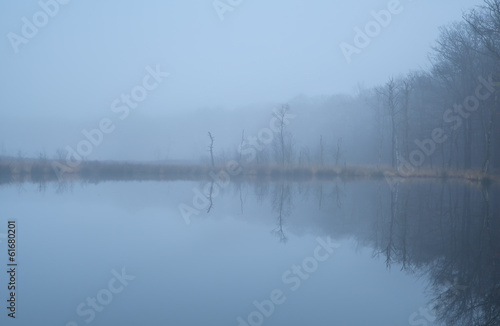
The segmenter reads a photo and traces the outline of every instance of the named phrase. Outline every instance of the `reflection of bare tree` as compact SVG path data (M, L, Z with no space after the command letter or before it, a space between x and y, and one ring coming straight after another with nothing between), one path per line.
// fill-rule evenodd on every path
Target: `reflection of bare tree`
M280 242L286 243L288 239L287 238L283 230L284 218L289 216L291 214L292 204L292 186L287 183L282 182L274 188L273 193L272 207L274 212L278 213L277 222L277 227L271 232L280 238Z
M39 180L38 183L38 191L41 192L45 192L46 190L47 185L47 181L45 180Z
M402 265L401 270L405 270L409 269L408 260L407 242L408 228L408 216L407 212L408 208L408 196L405 196L404 201L402 213L402 227L401 234L402 260Z
M470 289L465 286L457 284L453 284L449 282L443 286L435 286L436 297L431 303L436 316L441 321L443 321L450 325L474 325L471 319L472 315L467 316L464 321L463 313L468 308L466 303L470 298Z
M338 183L338 180L336 180L335 183L334 188L332 192L332 195L335 199L336 204L338 209L340 209L342 208L342 204L341 197L345 196L345 192L341 189ZM345 181L343 184L345 190Z
M446 271L450 271L458 280L458 284L467 284L466 290L439 297L436 307L440 321L455 325L470 325L487 326L500 324L500 270L499 261L497 256L500 251L498 214L495 222L491 213L490 190L484 186L481 190L481 198L482 204L480 208L475 210L473 204L475 197L468 186L463 193L463 212L467 214L459 217L462 221L455 253L457 259L448 259L444 262L442 267L447 267ZM442 278L445 273L439 273L435 279L437 283L442 282Z
M269 191L269 183L267 182L259 182L255 184L254 188L254 192L256 197L259 202L261 202L268 197Z
M374 256L384 255L385 259L386 267L390 268L392 263L395 258L393 254L396 250L395 235L395 225L398 215L398 203L399 187L399 183L395 183L391 189L390 196L390 204L389 213L385 215L388 216L387 227L384 226L384 224L378 224L376 228L375 227L377 233L380 232L376 240L377 246L375 249ZM378 217L375 222L379 222Z
M238 183L238 187L240 203L240 208L242 215L243 213L243 202L244 204L242 193L242 183L240 183L242 182Z
M487 188L475 189L467 185L446 184L409 185L400 182L391 189L390 203L386 204L386 216L378 230L374 226L376 252L384 256L387 267L399 263L405 271L428 275L431 281L431 287L434 298L431 302L432 313L437 321L445 325L484 326L500 325L500 236L500 215L498 206L493 206L490 199L492 190Z
M389 226L388 239L387 244L384 251L386 258L386 265L389 269L393 260L392 253L394 249L394 228L395 218L398 213L397 209L399 189L399 183L396 183L393 188L393 191L391 191L391 196L390 219Z
M335 202L338 209L342 209L342 202L341 198L345 196L345 192L341 188L339 185L338 180L336 180L332 187L331 191L327 191L330 188L328 183L326 186L322 183L319 183L315 189L315 195L318 201L318 207L320 211L321 210L324 202L325 192L327 196L326 199L327 199L326 203L327 205ZM345 182L344 187L345 189Z
M213 201L212 197L213 191L214 182L212 179L209 192L208 196L209 204L209 205L207 209L207 213L211 213L210 212L213 207Z
M298 195L303 201L307 202L309 198L311 188L310 184L304 183L298 183L297 186L297 191Z
M316 189L316 196L318 200L318 206L321 211L322 206L323 196L323 184L321 183L319 183L317 188Z
M60 194L73 191L73 185L74 185L73 181L65 179L61 179L57 184L56 189L56 193L59 194Z
M390 188L384 186L374 187L375 196L370 197L374 202L372 214L367 214L368 220L333 218L327 220L334 233L353 235L361 241L373 247L375 254L383 257L387 267L396 266L409 273L414 273L429 279L432 298L429 307L429 316L434 320L445 325L462 325L483 326L500 325L500 202L493 200L499 196L499 188L475 188L465 184L457 183L410 182L399 180ZM277 227L272 231L282 242L287 240L285 222L290 214L294 188L289 184L282 182L275 185L272 189L262 188L255 193L268 193L272 200L273 213L277 214ZM318 198L322 210L329 214L342 206L335 202L341 195L342 185L333 183L325 184L318 183L311 186L312 204L317 206ZM300 188L300 196L307 191Z

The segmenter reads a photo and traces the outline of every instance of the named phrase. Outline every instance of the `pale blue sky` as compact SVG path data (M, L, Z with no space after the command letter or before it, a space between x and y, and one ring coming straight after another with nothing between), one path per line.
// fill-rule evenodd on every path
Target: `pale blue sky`
M27 34L26 26L43 17L42 6L55 0L9 2L0 13L0 85L0 155L38 156L42 151L53 158L57 149L75 148L84 137L81 130L98 128L101 119L110 119L116 128L88 155L88 159L140 160L165 159L197 159L206 152L206 131L212 130L217 138L217 152L224 148L234 149L244 128L248 134L258 131L268 120L271 109L300 95L313 96L355 92L359 85L369 87L384 83L389 77L427 66L429 49L437 37L439 26L461 19L462 11L479 4L481 0L401 1L398 14L392 16L390 22L348 63L340 48L342 42L354 44L355 28L363 28L374 19L370 13L388 9L389 1L314 1L282 0L270 2L261 0L244 1L220 19L210 0L133 2L123 1L90 2L73 0L58 9L26 44L17 44L17 54L9 39ZM112 111L112 104L142 84L148 66L170 74L134 109L122 120L123 113ZM337 134L348 140L353 136Z
M176 110L220 106L230 109L253 103L285 101L299 94L314 95L353 91L360 81L369 86L382 82L390 75L402 73L426 64L428 51L438 32L438 26L460 19L462 10L482 2L478 0L415 1L401 0L402 13L394 16L390 24L348 65L338 44L353 41L355 26L364 27L372 18L369 12L386 8L388 1L266 1L260 0L244 1L231 12L226 13L224 21L220 20L210 0L133 2L129 1L94 2L73 0L59 8L59 12L26 44L19 45L19 53L15 54L7 36L10 32L21 34L23 16L29 19L41 9L37 1L29 0L21 3L10 1L0 13L0 33L2 37L0 56L0 81L2 85L0 104L2 114L26 116L55 116L69 119L107 114L113 100L139 83L144 75L146 66L158 64L172 75L150 95L142 107L147 114L155 115Z

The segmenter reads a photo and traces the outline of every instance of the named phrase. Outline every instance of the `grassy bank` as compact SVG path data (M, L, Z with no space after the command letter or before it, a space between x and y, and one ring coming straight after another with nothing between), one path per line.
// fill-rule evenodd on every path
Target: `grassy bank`
M132 180L163 180L167 181L182 180L211 180L213 176L224 172L233 180L247 179L252 180L273 180L277 179L298 180L326 180L339 178L347 180L358 179L382 179L386 178L403 179L422 179L457 180L485 184L496 183L500 182L500 176L496 174L485 174L478 171L441 170L421 169L416 170L411 173L402 173L387 167L359 166L306 166L292 165L288 166L270 165L241 165L237 164L232 166L222 165L212 167L208 165L183 165L92 161L86 161L71 169L61 169L65 162L51 160L10 160L2 159L0 163L0 184L19 182L53 182L69 180L83 180L92 182L105 181Z

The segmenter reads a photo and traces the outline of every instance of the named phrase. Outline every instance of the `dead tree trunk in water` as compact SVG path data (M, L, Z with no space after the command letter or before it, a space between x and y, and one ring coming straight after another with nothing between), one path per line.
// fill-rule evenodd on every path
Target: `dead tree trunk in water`
M209 150L211 158L211 163L212 167L214 167L214 163L213 150L214 138L210 132L208 132L209 137L211 141L210 145L209 146Z

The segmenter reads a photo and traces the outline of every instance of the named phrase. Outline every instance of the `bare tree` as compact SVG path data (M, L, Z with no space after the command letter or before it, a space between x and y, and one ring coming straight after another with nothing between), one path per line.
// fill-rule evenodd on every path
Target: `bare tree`
M485 4L478 10L475 9L464 15L463 18L479 39L485 50L486 54L494 59L494 71L499 74L500 64L500 0L484 0ZM492 134L495 117L495 109L498 105L497 96L495 94L493 103L489 104L487 109L481 117L481 124L483 131L485 146L485 152L482 167L484 174L489 172L491 158Z
M319 161L320 165L324 165L324 158L323 160L324 154L324 150L323 139L322 135L320 135L319 150Z
M395 80L391 77L385 86L377 89L377 93L382 100L386 108L390 118L391 122L391 164L393 168L398 166L399 151L399 147L397 135L397 116L399 112L397 105L397 86Z
M214 165L214 161L213 150L214 138L210 132L208 132L208 136L209 136L211 143L210 141L209 150L211 158L211 162L212 168Z
M292 145L293 141L292 136L289 132L286 131L287 121L287 116L290 110L289 104L284 104L279 109L275 111L275 114L279 124L277 132L278 135L273 144L274 152L276 160L279 164L283 166L291 162L293 157L293 150Z
M500 0L485 0L483 6L481 6L479 10L475 9L463 15L464 19L473 30L479 37L486 50L498 60L500 60Z
M410 94L413 86L412 81L412 76L410 75L401 81L402 108L402 112L403 116L402 118L403 126L403 151L402 155L407 158L409 154L409 114Z
M66 149L58 148L56 151L56 159L61 161L65 160L65 159L67 155L67 151Z
M333 155L335 161L335 165L339 165L338 164L341 158L343 153L342 148L342 137L339 137L337 141L337 145Z

